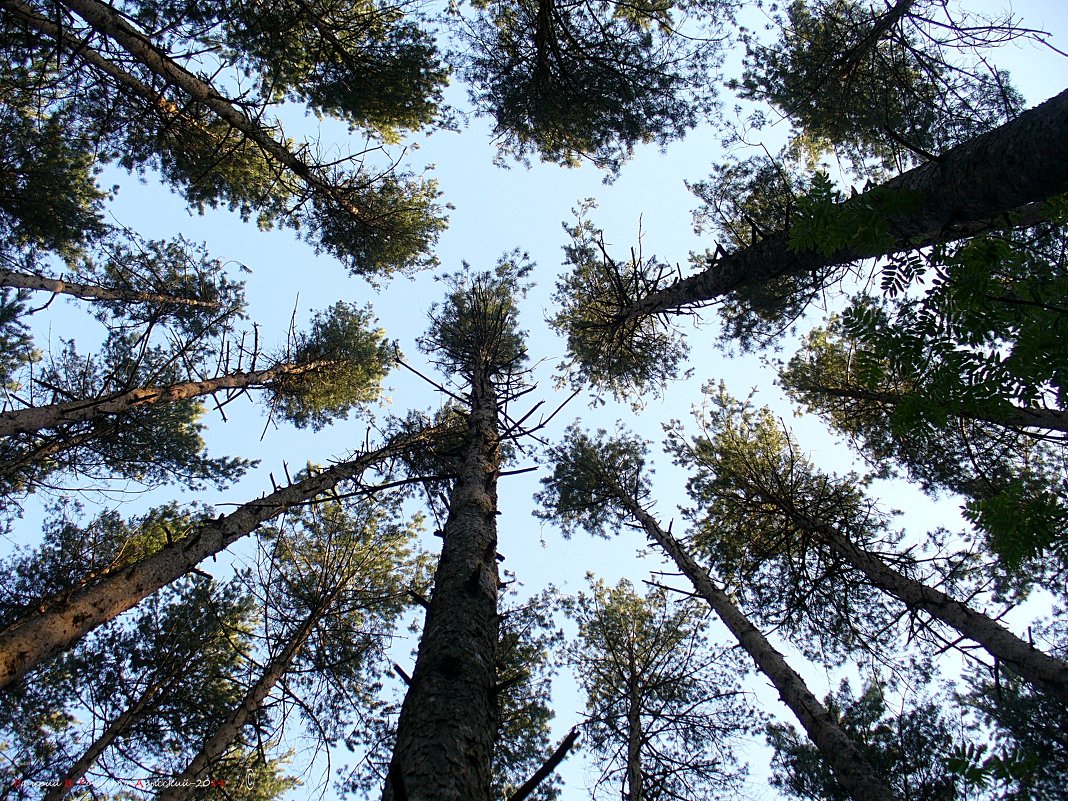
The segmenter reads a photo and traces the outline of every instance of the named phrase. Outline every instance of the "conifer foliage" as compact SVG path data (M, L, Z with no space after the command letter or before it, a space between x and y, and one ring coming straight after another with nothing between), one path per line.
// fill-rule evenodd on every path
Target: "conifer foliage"
M591 798L661 801L745 797L752 774L791 797L864 801L1022 801L1064 797L1067 673L1064 610L1067 562L1068 90L1036 104L997 63L999 45L1059 45L1024 20L929 0L798 0L766 7L761 30L752 28L753 5L724 0L278 0L0 0L0 539L0 681L0 797L272 801L326 794L391 801L552 801L584 794L568 761L585 760ZM563 340L555 352L534 353L534 279L551 288L554 268L515 249L489 269L440 274L429 324L414 365L367 299L399 277L437 268L450 198L418 159L417 135L451 136L479 116L489 117L496 162L591 168L610 186L639 151L713 130L728 147L693 185L704 251L684 257L649 239L621 252L594 221L597 200L579 201L542 316ZM256 271L177 232L156 238L123 226L121 185L132 179L176 193L192 211L289 231L307 244L308 262L290 266L294 291L329 259L347 280L317 312L269 320L254 306ZM650 398L706 364L691 359L679 319L730 353L799 346L778 364L779 387L853 447L853 468L834 469L772 410L707 381L693 423L654 418L676 481L654 477ZM613 571L636 545L644 558L630 579L588 577L586 589L523 586L532 539L506 482L540 467L543 557L577 533L592 535L590 566ZM557 385L601 410L629 402L640 432L556 425L533 393L540 364L556 359ZM256 398L268 426L332 448L321 464L213 435ZM962 515L953 525L903 521L878 495L909 482ZM394 394L395 417L380 408L393 369L412 372L444 402L428 413L417 390ZM776 117L781 149L748 149ZM569 681L585 709L566 708L555 689ZM1053 602L1049 620L1032 620L1027 598ZM528 206L479 187L521 218ZM673 487L690 499L673 520ZM771 768L751 752L768 744Z

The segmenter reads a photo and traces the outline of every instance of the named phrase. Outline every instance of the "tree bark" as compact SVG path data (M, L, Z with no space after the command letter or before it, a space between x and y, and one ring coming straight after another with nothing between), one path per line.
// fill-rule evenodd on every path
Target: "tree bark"
M279 377L294 376L327 368L338 363L327 360L317 360L306 364L284 363L265 370L233 373L202 381L193 381L159 387L145 387L101 397L0 412L0 436L28 433L71 423L83 422L109 415L118 415L137 407L160 403L169 403L201 396L224 390L262 388Z
M272 690L291 668L293 661L308 640L336 597L340 587L332 592L331 597L316 607L300 626L288 639L282 651L273 658L231 714L207 740L183 772L175 778L171 786L166 787L159 793L157 801L186 801L194 796L198 788L196 784L206 770L223 756L248 722L259 709Z
M670 534L662 530L656 521L635 502L622 494L617 497L625 505L649 537L659 544L691 582L697 594L705 600L776 688L782 701L789 707L834 773L837 780L855 801L892 801L899 796L881 779L828 711L810 691L801 676L792 669L782 656L721 589L716 586L707 572L680 545Z
M813 251L794 253L789 250L789 231L778 231L748 247L720 257L703 271L640 299L617 315L615 324L622 328L650 315L676 312L705 304L741 288L758 285L783 275L814 275L830 267L969 236L1010 223L1008 215L1026 210L1027 223L1036 221L1033 206L1068 190L1068 90L999 127L947 151L936 160L915 168L844 202L843 209L868 205L873 195L905 190L921 198L919 209L890 219L892 243L847 247L827 255Z
M107 301L144 302L165 305L176 305L212 309L220 309L220 303L156 293L109 287L50 278L30 273L24 273L0 268L0 287L41 291L70 295L81 299Z
M443 544L417 658L399 720L396 744L384 791L384 801L490 801L491 763L497 726L495 649L498 637L498 587L496 514L500 446L495 385L484 369L476 372L472 382L467 434L461 467L449 498L449 516L442 530Z
M229 515L221 515L217 521L200 526L195 532L128 566L117 568L85 586L74 588L41 601L36 612L10 625L0 633L0 691L19 678L35 665L71 646L92 629L131 608L149 595L185 574L206 558L218 553L287 509L331 490L341 482L359 477L366 470L424 444L442 429L433 428L400 437L375 450L366 452L349 461L330 467L259 499L245 503Z
M1068 703L1068 664L1044 653L1007 630L1004 626L936 589L895 571L877 556L855 544L831 526L799 516L798 520L816 534L831 551L862 572L876 587L898 599L910 609L922 609L981 646L1027 681Z
M628 728L627 751L627 792L626 801L644 801L643 775L641 760L641 753L643 734L641 722L641 699L638 689L638 679L632 674L628 691L628 703L627 716ZM634 665L632 663L631 668L633 672Z

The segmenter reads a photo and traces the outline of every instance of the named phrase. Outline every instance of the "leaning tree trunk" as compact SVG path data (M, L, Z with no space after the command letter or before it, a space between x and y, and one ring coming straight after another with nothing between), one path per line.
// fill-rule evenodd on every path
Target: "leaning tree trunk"
M978 643L989 653L1030 683L1052 694L1063 702L1068 703L1068 664L1044 653L1010 632L998 622L930 586L895 571L877 556L854 543L830 525L798 515L797 520L820 539L831 551L864 574L876 587L899 600L912 610L922 609L968 638Z
M153 45L144 34L132 25L113 7L97 0L61 0L59 5L76 14L153 73L209 109L220 119L246 136L269 157L301 179L309 189L362 222L373 224L367 212L354 204L347 192L330 181L322 167L308 163L277 139L258 121L232 101L224 97L209 83L202 80ZM21 12L23 4L15 0L4 0L0 4Z
M714 260L705 270L635 301L630 308L620 310L615 323L624 329L645 316L675 312L706 304L740 288L759 285L783 275L818 275L830 267L972 235L1009 223L1008 215L1068 191L1068 90L997 128L947 151L934 161L921 165L844 202L841 209L862 208L890 193L904 191L918 198L918 208L889 218L890 241L855 244L827 254L814 251L794 252L789 245L789 230L775 232L754 244ZM1034 222L1034 208L1021 218Z
M174 780L173 784L159 794L156 801L186 801L192 798L197 791L197 782L208 768L219 760L233 744L244 727L260 708L272 690L291 668L293 661L304 646L340 590L340 585L329 598L316 606L296 631L288 638L282 651L272 659L238 705L207 740L183 772Z
M149 595L183 576L205 559L218 553L254 530L262 523L335 487L343 481L357 478L369 468L399 456L428 442L442 428L431 428L415 434L396 438L388 444L343 463L328 468L259 499L245 503L232 513L198 527L195 532L130 565L115 569L83 586L69 589L37 603L35 612L13 623L0 632L0 691L19 678L35 665L71 646L92 629L131 608Z
M878 775L824 705L813 695L803 680L724 592L714 584L708 573L679 544L669 533L663 531L652 516L630 499L620 493L619 498L651 539L660 545L692 583L698 595L706 601L778 691L781 699L792 711L841 785L855 801L891 801L899 797Z
M28 433L71 423L86 422L96 418L121 414L131 409L152 404L176 402L222 391L262 388L279 378L326 370L337 361L320 360L304 364L284 363L265 370L232 373L201 381L189 381L161 387L142 387L97 398L92 398L0 412L0 436Z
M96 762L102 753L134 722L145 715L159 697L161 692L169 683L177 678L177 674L169 670L165 675L151 682L138 698L108 725L66 772L66 783L60 783L53 787L43 796L42 801L60 801L70 793L80 789L78 782Z
M184 306L211 309L220 309L218 302L129 289L116 288L52 278L0 268L0 287L52 292L56 294L64 294L86 300L136 302Z
M496 558L497 479L499 468L499 441L496 390L489 376L481 369L472 381L468 425L461 465L449 498L449 515L442 530L443 544L416 662L399 719L396 742L383 796L386 801L490 801L491 763L497 727L495 650L498 637L498 574Z

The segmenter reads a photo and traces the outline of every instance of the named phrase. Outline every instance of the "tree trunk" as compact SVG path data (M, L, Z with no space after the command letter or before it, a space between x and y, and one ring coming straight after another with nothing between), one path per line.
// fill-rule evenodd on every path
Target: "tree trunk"
M291 668L293 661L305 644L337 595L340 587L332 592L331 597L316 607L295 632L289 637L283 650L270 662L239 704L230 715L206 741L197 754L173 784L160 792L156 801L186 801L194 796L198 788L196 784L206 770L223 756L248 722L259 709L272 690Z
M655 520L636 503L624 495L618 495L649 537L660 545L692 583L697 594L707 602L778 691L781 699L793 712L841 785L855 801L892 801L898 797L877 774L829 712L810 691L804 681L722 590L715 585L707 572L687 553L671 535L661 529Z
M77 783L95 763L105 749L121 735L131 723L141 717L159 695L160 691L171 681L177 677L174 673L168 674L152 682L137 699L110 723L66 773L66 779L71 783L69 786L61 785L50 788L41 801L60 801L70 792L81 789Z
M289 508L329 491L343 481L357 478L366 470L424 444L442 429L433 428L397 438L376 450L366 452L350 461L333 466L261 498L244 504L229 515L221 515L217 521L200 526L195 532L130 565L115 569L89 584L42 600L38 605L38 611L10 625L0 633L0 690L19 678L36 664L66 649L95 627L131 608L149 595L184 575L206 558L216 554Z
M798 516L798 520L821 539L831 551L862 572L876 587L898 599L910 609L922 609L981 646L1027 681L1068 703L1068 664L1044 653L1013 634L997 622L938 590L895 571L877 556L855 544L831 526Z
M0 268L0 287L52 292L58 294L65 294L88 300L139 302L154 303L164 305L176 305L212 309L218 309L221 305L216 302L127 289L114 288L50 278L29 273L18 272Z
M201 396L224 390L262 388L278 377L299 375L327 368L338 363L326 360L318 360L306 364L286 363L264 370L229 374L202 381L192 381L161 387L143 387L98 398L80 400L0 412L0 436L28 433L71 423L83 422L107 415L118 415L136 407L159 403L169 403Z
M115 8L95 0L61 0L59 5L77 14L94 29L108 38L155 74L209 109L221 119L256 143L264 153L297 176L312 190L366 224L374 224L365 211L352 203L345 191L330 182L322 173L321 169L304 161L265 130L263 126L218 92L215 88L184 68L152 44L146 36L121 17Z
M818 274L826 268L972 235L1010 222L1006 216L1068 191L1068 90L996 128L942 154L937 160L921 165L845 202L842 209L866 206L874 195L905 190L920 197L919 209L890 219L892 242L845 248L827 255L813 251L791 253L788 231L778 231L752 245L719 258L701 272L638 300L631 308L621 311L615 323L622 328L649 315L675 312L708 303L742 287L759 285L782 275ZM1033 223L1035 214L1025 214Z
M643 774L641 762L641 750L643 734L641 723L641 698L638 691L637 676L632 676L628 694L627 720L628 724L627 755L627 792L626 801L643 801L644 797Z
M496 556L497 479L499 468L499 440L496 389L484 370L479 370L472 381L467 433L461 468L450 494L448 517L442 532L443 544L417 658L399 720L396 743L383 795L384 801L490 801L491 763L497 726L495 649L498 637L498 574Z

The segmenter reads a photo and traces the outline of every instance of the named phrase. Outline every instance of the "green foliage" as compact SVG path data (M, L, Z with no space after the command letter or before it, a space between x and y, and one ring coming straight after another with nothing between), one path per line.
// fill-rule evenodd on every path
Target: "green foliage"
M116 511L105 511L86 521L80 505L64 501L53 504L45 520L40 544L33 548L19 548L0 562L4 578L0 585L0 626L6 626L23 616L32 614L41 601L120 570L155 552L168 543L190 534L210 517L207 509L196 508L186 509L172 503L152 509L144 514L126 519Z
M551 706L551 678L556 673L555 655L565 636L553 620L559 601L551 588L517 606L513 605L501 611L499 640L495 654L498 682L499 728L494 750L493 798L505 801L545 762L553 747L550 738L550 723L555 714ZM562 780L558 772L540 784L530 797L536 801L553 801L559 797Z
M552 475L541 479L543 489L534 496L540 507L534 515L559 525L565 536L570 537L577 530L583 530L592 535L608 538L618 534L632 517L620 501L620 497L632 497L638 505L648 500L651 492L650 476L653 470L646 467L647 443L622 432L611 438L603 429L592 436L584 432L576 424L568 427L561 444L550 448L547 457L553 467Z
M625 313L640 298L669 285L676 273L655 258L644 258L632 251L629 261L619 262L608 256L601 231L585 215L595 204L588 200L576 212L577 220L574 226L564 226L572 241L564 247L565 263L572 271L557 282L554 298L559 310L549 321L552 327L567 338L568 357L562 369L573 386L592 384L596 390L608 392L617 399L638 397L644 391L661 392L669 381L677 377L688 352L687 346L666 316L645 314L629 316Z
M470 97L478 111L493 117L499 152L522 160L534 154L547 161L575 167L587 158L600 167L616 172L638 144L654 142L661 145L681 137L711 110L715 82L711 72L719 58L719 29L722 18L729 17L734 4L708 0L626 3L615 0L477 0L472 18L462 18L462 34L471 48L464 58L462 73L471 84ZM696 36L682 35L675 21L692 13Z
M265 96L302 103L321 115L341 118L354 126L370 129L387 141L395 141L402 129L414 130L433 122L449 74L430 35L420 27L410 4L367 1L315 3L314 8L295 0L263 7L242 3L205 5L196 3L142 4L139 21L158 28L173 21L214 26L213 34L223 41L229 58L247 73L260 76Z
M339 158L318 156L315 142L292 143L271 116L283 102L297 100L318 114L341 119L375 137L395 142L401 130L422 127L434 118L447 73L429 36L404 7L373 3L274 3L269 10L244 3L201 4L147 2L127 9L160 54L191 74L200 75L208 52L216 70L215 100L228 104L248 121L244 131L171 80L130 59L114 61L109 69L98 69L93 59L117 45L53 6L32 9L69 36L57 45L7 9L13 30L4 43L12 54L0 76L0 87L40 118L54 122L55 132L19 136L37 149L23 160L40 173L40 189L71 200L71 213L57 216L72 231L50 240L66 241L88 228L98 213L100 193L92 182L93 169L112 161L134 172L156 171L196 209L224 206L267 227L280 223L294 228L346 263L355 274L382 274L436 263L428 252L445 224L435 184L374 160L373 148ZM26 220L16 223L35 237L34 220L56 227L47 214L66 211L29 192L10 210ZM285 165L263 142L266 138L289 150L304 166ZM57 70L52 53L71 49L74 40L72 69ZM25 127L31 123L13 118L9 125ZM68 185L87 187L71 195Z
M382 381L394 356L392 344L385 342L383 329L368 329L374 321L369 308L339 302L327 310L315 315L309 331L297 334L288 354L278 360L301 365L314 365L315 369L282 376L272 381L269 387L274 411L300 428L310 427L317 432L333 420L347 415L352 409L375 400L380 396Z
M927 700L896 715L890 715L882 688L877 683L868 684L859 698L855 697L848 681L843 681L837 693L828 695L824 702L835 720L851 738L866 760L902 800L914 801L956 801L961 783L952 770L955 737L939 703ZM841 787L815 747L788 725L773 724L768 727L768 741L775 749L771 784L794 798L816 801L847 801L851 797Z
M688 188L702 203L702 207L694 212L695 229L698 234L710 229L730 246L739 248L747 246L769 233L788 230L793 222L801 199L820 191L823 174L817 173L809 178L782 157L759 156L714 166L712 175L706 180L686 184Z
M463 270L445 279L449 292L448 298L443 304L435 304L430 311L431 328L419 341L419 346L444 373L461 376L465 384L486 379L510 380L523 369L527 356L524 332L519 329L519 302L527 290L523 282L533 268L526 255L517 250L499 260L493 272L472 273L465 263Z
M9 504L20 495L41 490L55 491L73 476L100 481L132 480L151 487L177 481L192 489L211 484L221 486L244 473L252 463L241 458L211 458L205 453L202 435L204 406L198 399L138 406L121 415L96 417L86 421L67 423L53 429L9 436L0 441L0 486ZM180 370L174 353L167 348L149 345L117 332L110 337L99 357L82 356L71 340L40 369L34 383L52 395L48 402L89 399L146 385L173 383Z
M385 759L391 744L390 706L381 699L382 683L389 668L386 649L391 643L402 614L410 604L408 590L424 591L429 581L429 561L415 546L422 519L404 520L398 498L383 495L376 498L320 499L290 516L282 526L269 528L262 534L261 571L266 579L262 591L268 619L274 622L268 638L275 643L283 642L303 622L317 616L314 633L296 656L285 679L285 691L273 694L277 700L264 713L264 725L277 736L288 730L289 716L297 713L322 748L343 744L361 757L357 765L338 769L346 792L374 793L380 790L383 777L375 771L373 760ZM288 707L295 697L297 709Z
M1063 223L1052 222L1032 230L990 235L895 260L884 269L883 288L891 297L879 303L859 298L824 330L814 331L780 376L783 386L799 401L851 437L871 462L889 474L897 464L931 493L947 490L964 495L966 515L988 535L990 547L1012 568L1050 551L1064 551L1067 514L1063 481L1065 377L1068 371L1060 343L1068 333ZM925 291L905 293L908 285L928 281Z
M707 613L692 601L672 602L664 589L654 588L642 598L625 579L612 589L590 576L590 595L580 594L569 601L569 613L579 625L578 639L566 646L565 654L586 697L585 742L600 773L593 792L595 798L635 798L637 781L631 781L641 773L640 798L649 800L708 797L731 791L744 774L731 748L735 739L754 733L755 721L736 679L743 669L730 652L711 647L706 641Z
M678 423L669 426L667 447L677 463L691 471L686 490L695 505L683 512L695 525L694 550L707 556L716 572L758 620L796 636L794 641L810 658L841 659L854 649L872 648L886 641L892 619L885 597L824 543L828 529L862 547L893 544L899 537L889 530L889 519L865 494L866 479L854 474L843 476L823 473L799 452L798 444L766 407L758 410L727 395L723 386L705 385L706 405L695 415L702 432L689 440Z
M101 210L106 194L98 187L92 154L81 147L78 137L72 137L69 113L60 110L52 114L40 114L30 89L5 80L4 69L0 69L0 162L0 255L8 263L18 251L40 249L54 252L67 261L74 258L85 244L104 229ZM5 69L16 73L18 80L26 80L25 67L9 63ZM5 35L0 34L0 47L7 44Z
M904 190L892 191L869 190L848 198L836 188L827 173L815 172L809 190L797 200L797 213L789 232L788 250L795 253L814 251L828 257L838 253L892 251L895 240L892 231L893 218L897 215L906 215L919 209L922 199L917 193Z
M884 5L853 0L795 0L774 16L781 36L773 46L747 41L746 69L741 81L732 84L745 98L768 101L789 118L797 128L791 146L795 153L813 163L828 151L851 163L856 172L866 173L872 160L886 169L901 170L916 160L924 160L1014 116L1022 106L1022 98L1009 83L1007 73L990 66L983 56L963 54L1032 33L1015 29L1011 21L984 19L980 17L954 19L950 11L929 0L918 0L880 34L881 23L894 12Z
M209 579L185 578L145 600L128 619L111 622L93 632L71 652L37 668L31 680L34 686L47 688L48 698L39 708L65 724L52 735L53 725L30 731L20 724L30 687L20 686L0 704L0 735L5 741L5 757L14 761L1 769L7 787L13 779L55 781L67 778L69 770L106 731L112 734L103 751L87 769L86 779L97 788L128 786L119 777L173 775L241 694L236 678L243 670L253 616L252 602L236 582L215 587ZM24 758L34 750L52 752L42 776L33 775L40 768ZM66 555L75 564L87 549L68 551ZM126 718L118 731L108 731L122 718ZM46 562L40 564L48 572L56 566ZM121 791L101 797L122 798ZM36 555L47 559L51 552L43 551Z
M1068 712L1065 704L1035 689L1000 665L994 678L985 672L972 674L969 691L961 700L978 712L981 723L993 731L989 744L956 749L951 768L977 787L990 788L992 796L1007 801L1062 801L1068 797L1068 737L1064 725ZM1060 646L1049 649L1064 655L1063 621L1059 638Z
M25 313L25 306L18 294L4 288L0 293L0 387L7 392L17 392L21 384L17 379L22 369L41 357L33 346L33 340L28 327L22 318Z
M110 236L101 238L94 249L76 267L76 280L113 289L162 295L173 298L192 300L205 305L171 304L155 301L100 301L93 304L92 313L105 325L119 320L125 325L144 326L166 324L173 326L183 335L200 334L206 327L221 328L228 326L245 311L244 282L236 281L226 274L223 262L209 256L205 246L190 242L181 236L171 240L144 240L131 231L112 231Z

